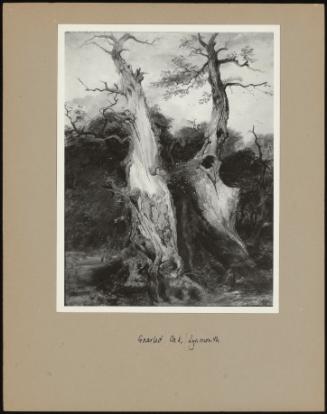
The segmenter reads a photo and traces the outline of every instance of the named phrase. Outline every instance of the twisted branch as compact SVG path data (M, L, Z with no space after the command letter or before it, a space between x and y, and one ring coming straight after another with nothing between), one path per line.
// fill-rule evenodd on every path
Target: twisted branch
M205 48L207 48L208 44L204 41L200 33L197 34L199 43Z
M120 89L119 89L117 84L114 84L114 88L108 86L108 83L105 81L100 81L104 84L104 88L89 88L79 77L78 80L82 85L85 89L86 91L90 91L95 92L95 91L102 92L106 92L118 95L126 96L126 94Z
M253 88L261 86L268 86L268 82L264 82L256 84L252 83L247 84L243 84L239 82L228 82L224 84L225 90L228 87L236 86L244 88L254 87Z
M256 72L264 73L263 72L263 71L259 69L251 67L250 64L250 60L246 58L242 64L235 55L234 56L230 56L226 58L222 59L218 59L218 64L220 65L228 63L233 63L238 66L241 67L245 67L249 70ZM217 54L221 51L225 50L229 50L226 48L220 48L222 49L218 49Z
M126 42L126 41L131 40L135 41L137 43L149 45L153 46L156 42L159 39L157 38L153 39L150 43L150 41L142 40L139 39L129 33L125 33L119 40L119 42L121 45Z
M240 67L249 67L249 62L246 58L245 61L242 63L240 63L236 56L231 56L233 57L228 57L223 59L219 59L218 62L219 66L220 65L228 63L233 63Z
M255 145L256 145L258 149L259 159L261 160L263 159L263 155L260 143L259 144L259 140L257 134L255 133L255 129L254 124L252 130L253 131L251 131L254 136L255 140Z

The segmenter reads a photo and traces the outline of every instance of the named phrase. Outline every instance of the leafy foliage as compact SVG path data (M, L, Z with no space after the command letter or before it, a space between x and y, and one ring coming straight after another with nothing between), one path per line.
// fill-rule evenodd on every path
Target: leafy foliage
M164 99L168 99L173 96L186 96L192 88L199 88L204 86L206 82L206 64L200 67L196 64L194 64L185 57L181 55L172 58L173 69L166 70L162 72L161 80L152 83L152 86L157 87L165 88Z
M245 61L247 61L251 63L253 63L255 62L254 55L254 49L247 45L243 48L241 50L239 54L241 58Z

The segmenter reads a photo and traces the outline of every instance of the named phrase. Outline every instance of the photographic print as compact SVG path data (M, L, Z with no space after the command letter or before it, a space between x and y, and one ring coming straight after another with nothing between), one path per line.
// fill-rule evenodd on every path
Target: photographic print
M202 26L194 25L60 25L58 48L58 180L57 311L158 312L278 312L279 94L279 26L237 25Z

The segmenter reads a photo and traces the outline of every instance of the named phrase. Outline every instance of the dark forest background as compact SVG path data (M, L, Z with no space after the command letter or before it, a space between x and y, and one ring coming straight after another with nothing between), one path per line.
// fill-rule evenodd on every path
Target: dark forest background
M127 186L124 161L129 151L129 126L112 112L98 116L86 122L88 133L97 139L88 139L85 134L78 134L74 128L67 127L65 133L65 247L66 262L65 279L66 305L148 305L147 285L142 274L142 258L137 256L121 261L120 252L127 246L130 229L130 216L129 205L124 196L124 190ZM206 242L197 231L197 223L192 223L191 215L189 228L193 235L193 243L199 245L187 259L190 264L188 276L205 291L206 299L202 304L196 290L185 299L182 292L176 294L176 304L236 305L271 305L272 295L273 241L273 135L254 135L253 143L244 148L242 136L236 131L229 129L229 137L224 146L220 171L221 178L226 185L240 188L240 197L236 217L236 228L255 263L260 274L260 283L250 283L251 278L229 278L211 257L215 255ZM177 175L178 166L192 159L204 144L206 123L186 126L174 133L170 132L172 120L164 116L157 106L150 110L151 119L160 144L160 156L165 170L169 174L168 184L173 196L177 219L188 196L187 184ZM85 124L86 115L80 107L69 112L75 126ZM184 245L180 244L179 248L182 258L188 256ZM102 263L110 257L110 267ZM178 234L183 230L177 226Z

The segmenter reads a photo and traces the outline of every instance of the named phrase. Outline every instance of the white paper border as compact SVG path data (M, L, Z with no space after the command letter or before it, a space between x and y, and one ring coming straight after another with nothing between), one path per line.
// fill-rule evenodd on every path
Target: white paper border
M112 313L217 313L223 314L230 313L279 313L279 229L280 153L280 25L274 25L160 25L131 25L121 24L113 25L65 24L58 26L58 75L57 84L58 88L57 103L57 284L56 307L57 312ZM64 107L65 95L64 91L65 67L65 35L67 31L72 32L95 31L99 32L103 31L122 32L126 31L133 32L267 32L274 33L274 239L273 262L273 306L269 307L207 307L148 306L64 306L64 263L65 259L64 244L64 151Z

